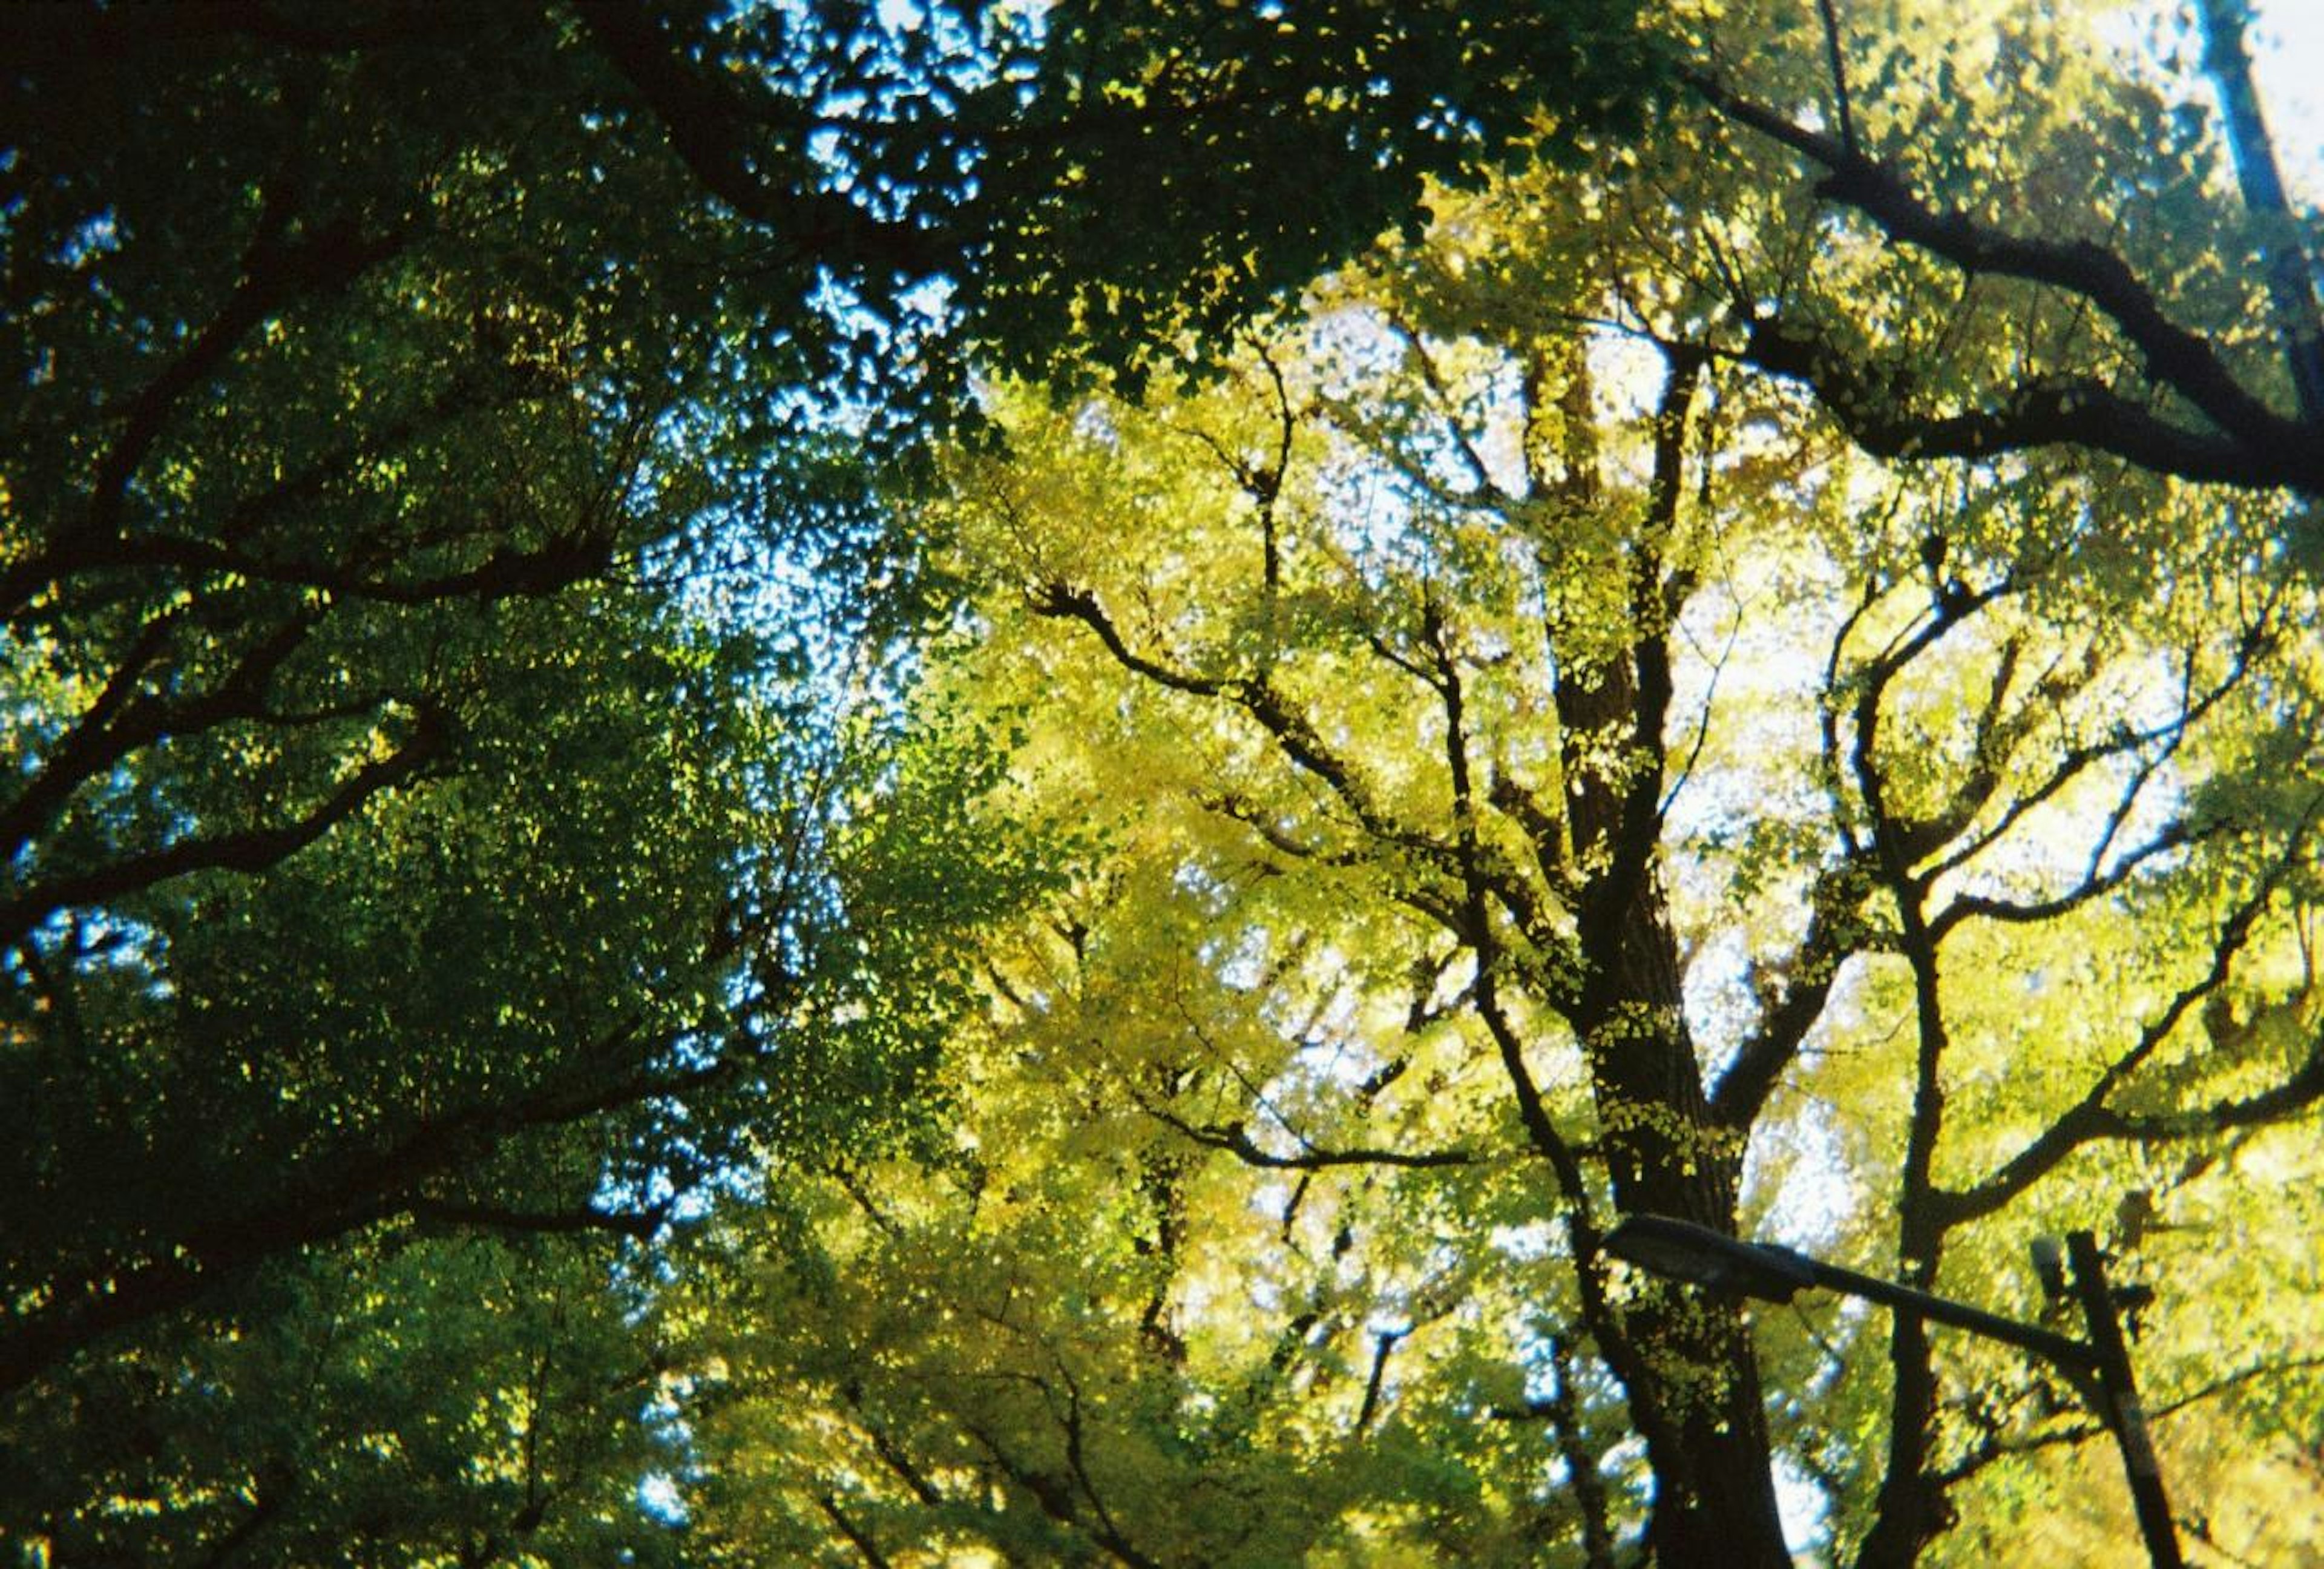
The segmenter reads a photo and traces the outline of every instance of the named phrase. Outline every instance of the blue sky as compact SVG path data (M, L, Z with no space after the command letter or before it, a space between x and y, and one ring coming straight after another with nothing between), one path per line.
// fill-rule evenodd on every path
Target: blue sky
M2324 205L2324 0L2254 0L2253 54L2264 110L2269 116L2288 184L2294 188L2295 199L2311 207Z

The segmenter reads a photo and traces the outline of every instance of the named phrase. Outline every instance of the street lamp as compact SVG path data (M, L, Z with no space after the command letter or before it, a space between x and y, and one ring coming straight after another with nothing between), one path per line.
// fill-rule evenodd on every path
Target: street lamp
M2089 1232L2073 1232L2066 1240L2072 1280L2067 1288L2052 1244L2035 1243L2035 1264L2053 1297L2070 1288L2081 1306L2089 1339L2080 1340L1881 1278L1824 1262L1784 1246L1747 1242L1688 1221L1640 1214L1623 1219L1605 1239L1605 1251L1647 1271L1683 1282L1784 1304L1809 1287L1834 1290L2019 1347L2059 1366L2091 1403L2120 1450L2142 1532L2154 1569L2183 1569L2183 1563L2118 1318L2116 1297L2106 1280L2102 1257Z

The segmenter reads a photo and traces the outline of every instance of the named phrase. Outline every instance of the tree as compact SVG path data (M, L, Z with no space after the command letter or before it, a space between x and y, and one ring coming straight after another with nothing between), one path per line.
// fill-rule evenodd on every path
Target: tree
M1830 117L1813 125L1738 81L1718 49L1687 74L1690 86L1723 120L1791 153L1821 202L1866 226L1886 253L1879 272L1914 303L1929 330L2036 292L2079 314L2078 329L2007 373L1976 376L1907 337L1866 360L1862 337L1838 324L1849 314L1813 269L1775 300L1748 295L1747 279L1729 276L1721 313L1745 362L1805 384L1858 442L1886 457L1976 459L2066 444L2148 473L2255 490L2318 494L2315 429L2324 418L2324 342L2310 244L2287 198L2247 63L2246 0L2203 0L2194 7L2197 38L2171 41L2175 52L2200 48L2201 67L2156 86L2117 79L2098 84L2101 121L2075 129L2058 118L2076 92L2043 101L2009 88L2014 68L2061 61L2070 48L2043 21L1997 23L1978 51L2001 68L1980 91L1971 61L1950 50L1931 58L1941 78L1926 91L1905 37L1857 38L1843 26L1839 6L1821 5L1827 78L1812 91ZM2013 158L1975 155L1977 116L1998 109L2069 162L2048 164L2035 180ZM2236 174L2240 213L2204 191L2224 161ZM2171 224L2195 219L2203 243L2173 245ZM1929 143L1946 150L1939 168L1923 168L1911 149ZM2208 86L2220 104L2217 126L2195 95Z
M2025 1508L2080 1428L2036 1377L1903 1324L1767 1324L1610 1268L1598 1243L1620 1209L1781 1228L1873 1266L1997 1301L2024 1232L2098 1204L2171 1290L2310 1321L2298 1281L2237 1279L2177 1229L2310 1168L2296 1141L2324 1084L2311 982L2315 291L2224 1L2200 11L2224 133L2133 77L2020 68L2075 59L2078 17L1900 19L1878 38L1835 6L1665 13L1649 39L1626 5L929 7L510 6L475 15L386 0L355 8L56 6L10 15L0 123L10 304L0 586L7 628L0 1080L24 1121L6 1220L7 1529L71 1558L540 1554L678 1550L614 1509L661 1397L702 1402L702 1548L898 1559L927 1543L1132 1562L1484 1560L1783 1562L1778 1478L1814 1486L1833 1550L1877 1565L1978 1550L1963 1502ZM2153 1352L2164 1406L2257 1445L2294 1425L2247 1366L2183 1334ZM936 604L922 541L973 587L978 651L945 660L909 644ZM1242 352L1233 329L1386 229L1401 237ZM667 1227L751 1165L771 1190L683 1252ZM993 749L1019 713L1058 773L990 794ZM1049 900L1001 805L1081 851ZM815 1321L776 1355L697 1292ZM769 1420L761 1367L816 1392L807 1417ZM1006 1157L947 1145L944 1084ZM469 1310L535 1284L571 1315ZM987 1223L1008 1267L963 1255L946 1227ZM888 1309L921 1301L1004 1333L964 1334ZM963 1018L971 940L986 944L985 1018ZM935 436L951 498L914 505ZM350 1359L295 1371L312 1331ZM456 1454L471 1486L413 1487ZM922 1171L871 1139L916 1133Z
M328 1532L333 1482L284 1496L274 1469L337 1476L378 1434L346 1418L370 1384L334 1366L304 1440L249 1434L300 1335L393 1341L381 1380L470 1345L474 1377L546 1356L538 1323L480 1345L456 1301L477 1273L606 1283L604 1237L641 1242L744 1153L835 1148L893 1113L955 994L948 932L981 918L1009 881L966 863L943 766L903 791L888 684L849 678L851 660L901 668L894 641L926 612L910 548L863 506L862 462L910 468L915 447L965 417L956 343L1028 367L1078 337L1119 366L1201 358L1199 337L1401 216L1429 171L1454 178L1550 109L1577 127L1634 97L1628 5L1576 5L1548 27L1512 5L1193 18L1164 8L933 9L905 27L870 6L44 6L0 20L0 185L7 267L0 602L6 626L0 825L0 1080L20 1134L9 1141L0 1361L11 1454L79 1455L86 1468L10 1467L6 1528L85 1561L288 1555ZM613 1472L359 1528L355 1537L487 1558L520 1549L517 1517L613 1497ZM88 1423L200 1389L182 1420L225 1424L193 1450L104 1443ZM1293 176L1246 111L1311 94L1296 178L1333 193L1327 209L1260 198ZM398 1318L304 1288L334 1269L438 1304ZM1118 222L1125 191L1165 173L1204 224ZM488 1260L408 1241L430 1227L505 1238ZM608 1352L580 1404L644 1398ZM1367 62L1360 88L1315 79L1344 51ZM457 1380L398 1406L436 1423ZM110 1521L124 1498L159 1523Z
M1769 1224L1865 1267L2034 1316L2025 1238L2105 1217L2120 1268L2157 1292L2145 1359L2159 1407L2256 1450L2279 1417L2221 1397L2301 1378L2294 1348L2246 1361L2212 1327L2261 1286L2215 1262L2217 1216L2263 1206L2302 1156L2324 1081L2312 964L2316 586L2303 567L2301 416L2273 432L2181 427L2119 349L2139 329L2063 280L1965 251L1986 279L1939 315L1950 272L1829 219L1822 194L1775 177L1734 123L1824 77L1824 39L1751 32L1722 34L1765 80L1702 78L1704 112L1570 176L1545 167L1439 209L1432 238L1330 285L1208 392L1129 401L996 394L1006 454L958 458L945 521L989 590L963 689L1030 708L1025 809L1116 825L1070 900L992 942L991 1020L963 1046L971 1140L933 1177L838 1177L759 1276L783 1337L729 1329L713 1455L751 1487L729 1528L836 1561L896 1562L956 1532L1004 1555L1136 1563L1562 1560L1784 1564L1777 1471L1821 1493L1829 1552L1869 1565L1969 1557L2007 1537L1966 1507L2028 1509L2044 1454L2097 1432L2044 1372L1905 1321L1766 1322L1611 1267L1598 1245L1613 1214L1645 1209L1748 1232ZM2252 298L2202 240L2241 221L2200 179L2200 137L2151 146L2152 90L2093 78L1956 179L1960 201L2014 184L2060 234L2093 192L2153 191L2120 243L2193 320L2216 311L2214 363L2265 389L2284 360L2235 336ZM1901 42L1884 94L1835 117L1868 148L1950 102L1905 95ZM1262 1481L1205 1494L1202 1458L1263 1443ZM2103 419L2045 426L2027 412L2069 383ZM817 1395L774 1429L749 1371L773 1388ZM1988 389L1994 420L1931 411L1952 389ZM2269 1312L2312 1324L2313 1298L2292 1287ZM1766 346L1813 340L1812 374ZM2031 23L2003 51L2060 48Z
M9 1432L10 1538L58 1564L224 1563L239 1556L290 1562L488 1562L521 1554L539 1561L669 1561L671 1531L635 1505L638 1481L669 1459L637 1411L660 1396L658 1372L630 1317L636 1306L606 1287L612 1243L579 1248L555 1237L508 1240L474 1232L378 1235L266 1271L205 1319L164 1321L139 1338L141 1356L106 1358L68 1384L69 1399L21 1416ZM211 1331L221 1319L244 1326L229 1336Z

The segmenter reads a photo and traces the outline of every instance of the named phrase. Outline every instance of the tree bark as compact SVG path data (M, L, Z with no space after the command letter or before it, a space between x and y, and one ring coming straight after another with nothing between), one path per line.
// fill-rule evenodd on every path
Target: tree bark
M1576 928L1583 978L1565 1016L1585 1052L1614 1198L1621 1212L1675 1215L1731 1234L1736 1223L1742 1148L1712 1117L1683 1005L1682 966L1658 867L1666 758L1663 734L1672 694L1667 628L1688 586L1665 569L1663 547L1678 513L1689 416L1700 359L1678 355L1671 364L1656 420L1655 469L1647 519L1628 558L1633 639L1624 655L1593 667L1562 664L1554 697L1564 755L1566 824L1574 864L1585 868ZM1772 1454L1754 1352L1736 1305L1692 1291L1658 1287L1628 1312L1619 1334L1628 1345L1609 1349L1646 1440L1657 1490L1646 1545L1664 1569L1716 1565L1790 1569L1773 1483ZM1596 500L1595 453L1576 449L1567 454L1567 499L1582 505ZM1660 1371L1668 1362L1709 1380L1707 1387Z
M1736 1226L1741 1147L1717 1136L1683 1008L1676 944L1654 864L1625 866L1620 855L1586 899L1580 936L1586 976L1570 1021L1584 1044L1616 1203L1621 1212L1676 1215L1730 1234ZM1735 1306L1684 1288L1660 1288L1629 1311L1622 1330L1636 1367L1624 1377L1657 1483L1646 1541L1655 1564L1673 1569L1694 1565L1789 1566L1773 1483L1771 1448L1753 1348ZM1569 731L1592 715L1637 703L1636 682L1616 678L1581 691L1562 684L1558 706ZM1617 824L1606 820L1597 789L1583 789L1568 803L1578 844L1603 842ZM1717 1373L1707 1392L1657 1371L1665 1361ZM1661 770L1642 768L1628 794L1658 790Z
M2319 318L2313 270L2300 239L2298 221L2286 197L2273 148L2252 78L2245 36L2249 0L2203 0L2198 8L2205 42L2205 66L2220 95L2226 134L2245 204L2258 227L2270 297L2302 419L2311 424L2324 422L2324 318Z

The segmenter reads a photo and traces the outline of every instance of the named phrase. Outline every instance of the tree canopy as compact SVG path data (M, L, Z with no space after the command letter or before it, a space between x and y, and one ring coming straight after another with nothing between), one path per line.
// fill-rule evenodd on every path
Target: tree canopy
M2092 1229L2107 1249L2190 1561L2300 1563L2319 1541L2316 1139L2324 1046L2317 975L2324 375L2311 209L2285 190L2234 0L2207 0L2136 51L2098 8L1751 4L429 5L28 7L0 19L6 436L0 438L0 1532L32 1563L1755 1564L2125 1559L2138 1540L2100 1410L2074 1377L2012 1349L1822 1297L1766 1311L1621 1264L1604 1243L1625 1214L1685 1218L2059 1328L2026 1244Z

